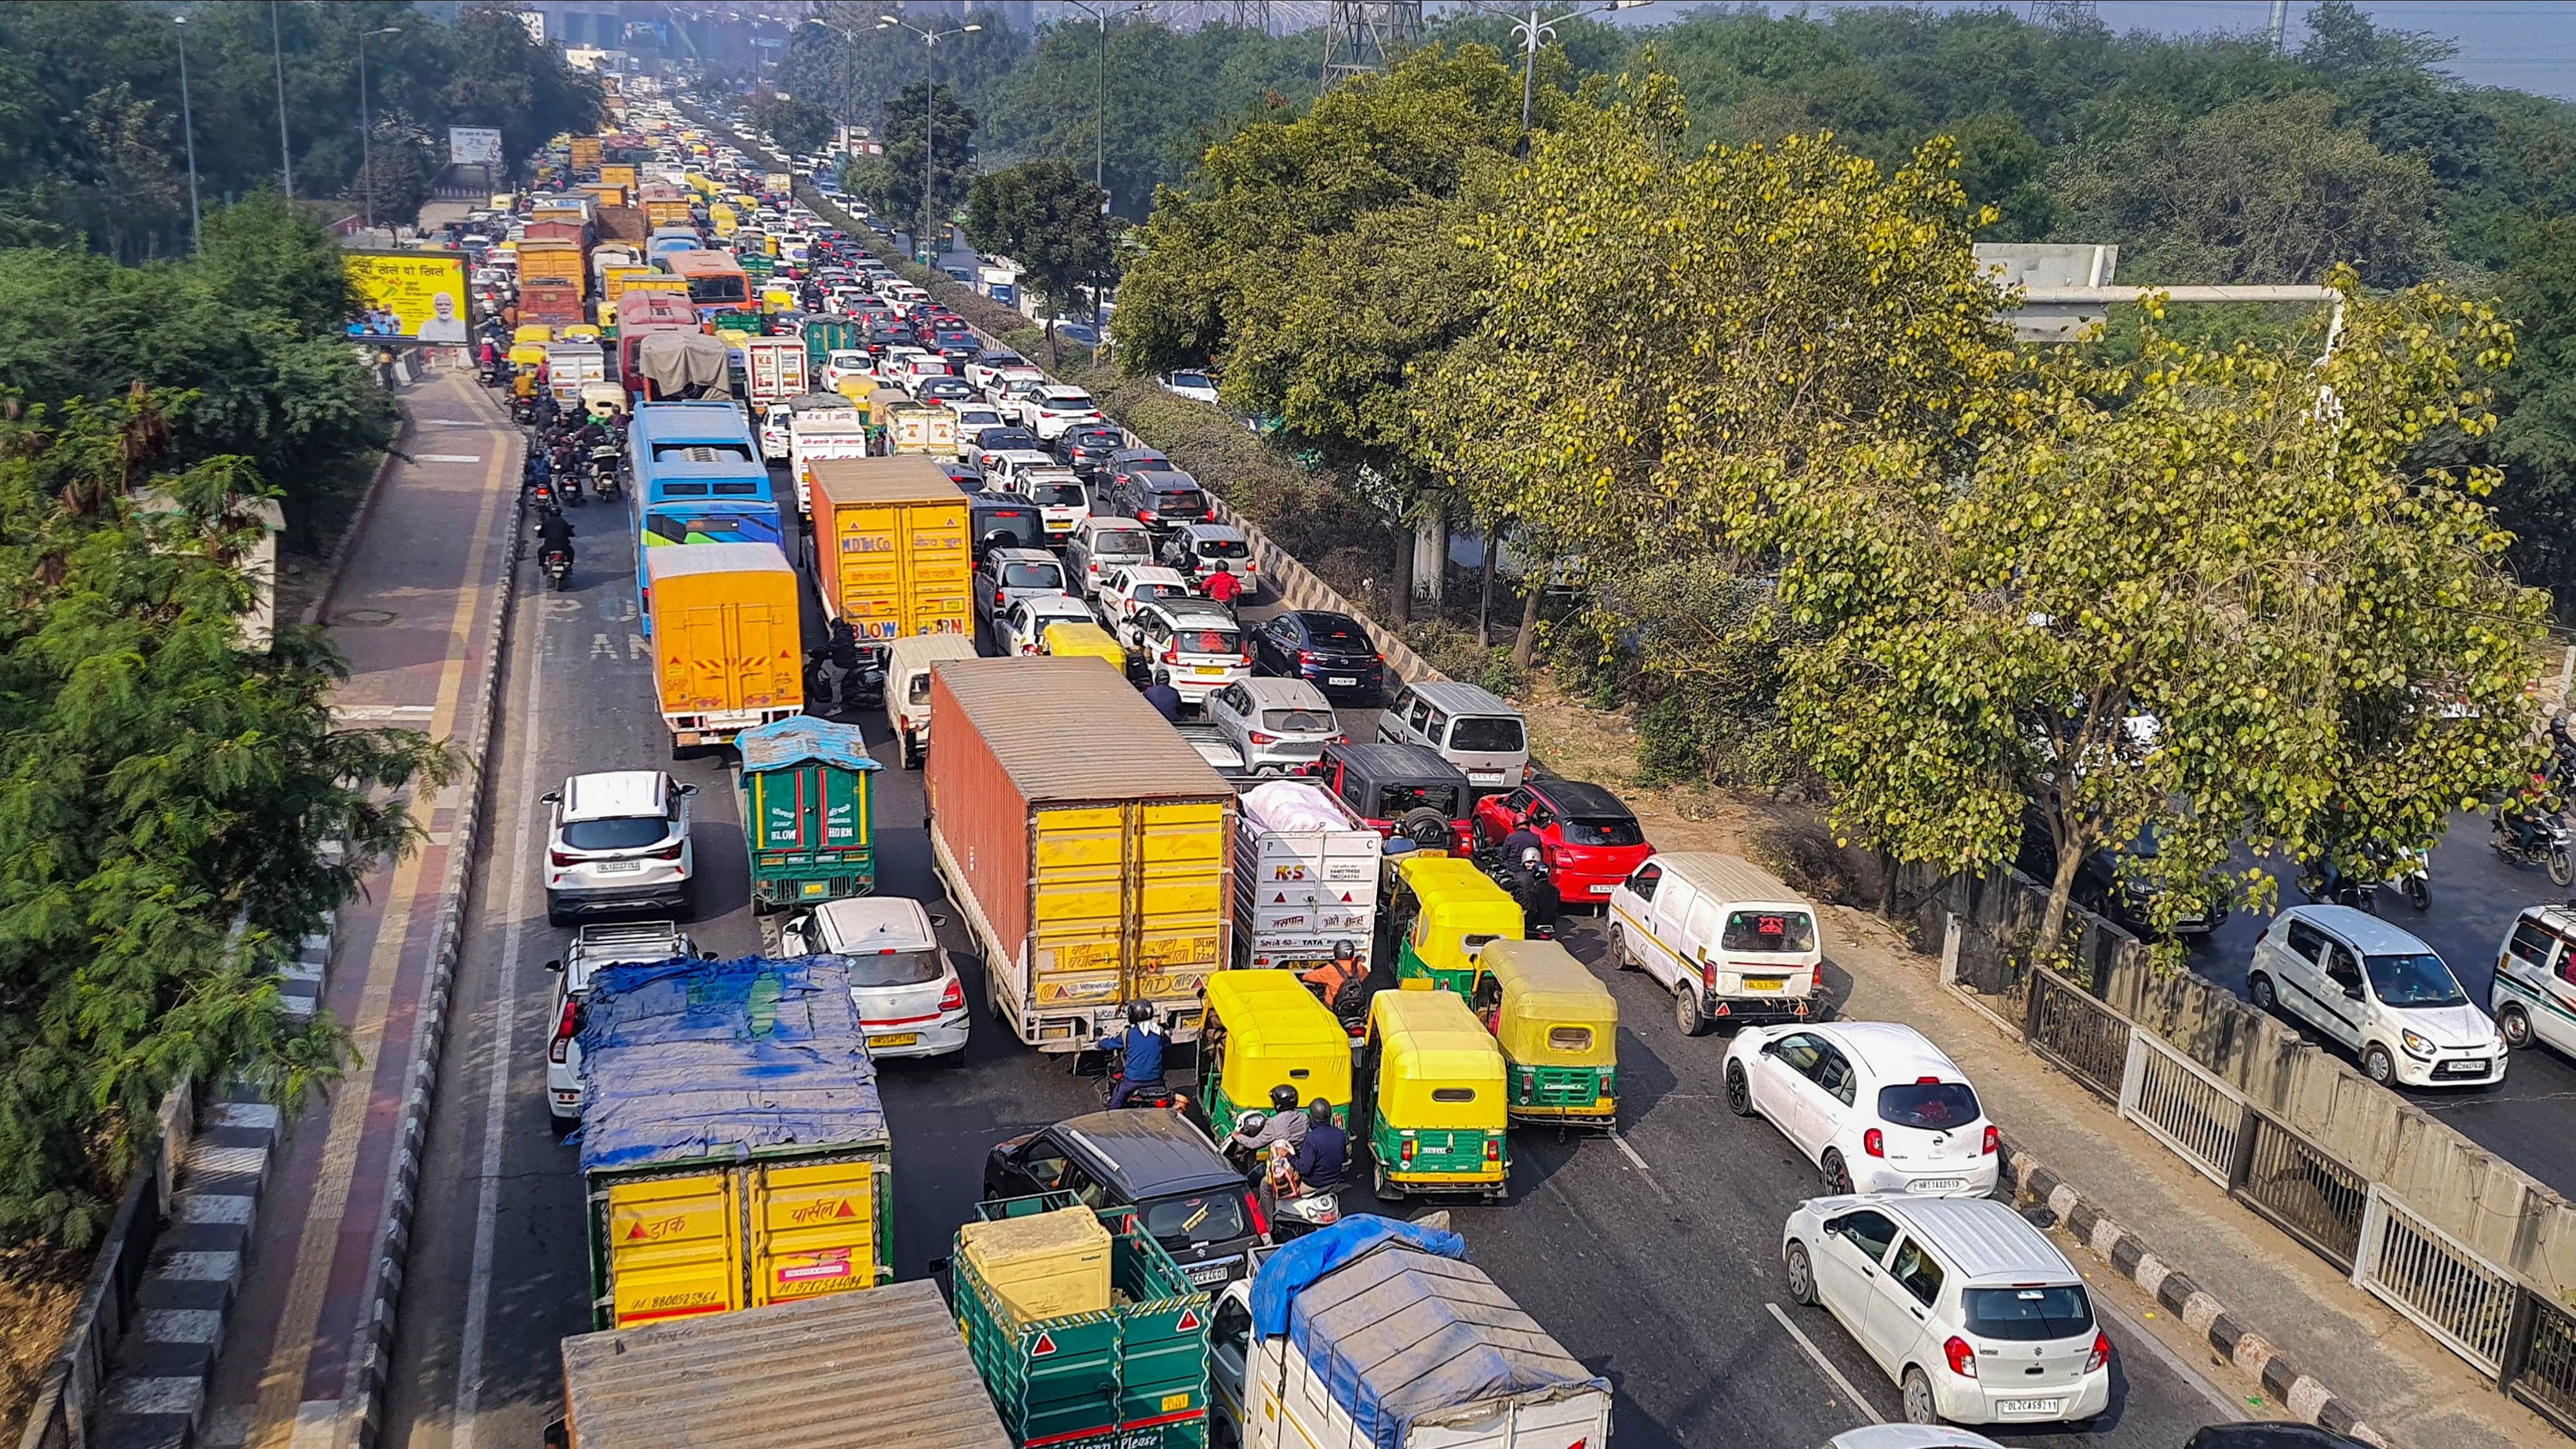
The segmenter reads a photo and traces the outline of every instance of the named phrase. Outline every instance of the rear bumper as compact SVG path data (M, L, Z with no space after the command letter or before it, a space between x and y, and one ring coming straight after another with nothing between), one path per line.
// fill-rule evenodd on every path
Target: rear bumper
M1329 700L1337 703L1346 700L1375 699L1383 692L1383 671L1380 665L1372 663L1359 667L1345 667L1328 664L1300 665L1296 676L1312 685ZM1352 680L1352 683L1337 683L1338 680Z
M868 1030L868 1053L873 1058L924 1057L948 1055L965 1049L970 1035L971 1012L961 1010L933 1022ZM882 1039L912 1036L912 1041L880 1045Z
M1703 991L1701 1001L1703 1013L1715 1022L1734 1025L1767 1025L1788 1024L1817 1019L1823 1015L1826 1004L1820 996L1727 996Z
M1997 1158L1985 1155L1944 1166L1899 1167L1877 1166L1854 1172L1854 1192L1933 1197L1983 1197L1992 1194L1998 1179Z
M2079 1382L2042 1389L2015 1388L2002 1385L1990 1387L1978 1380L1962 1379L1946 1371L1946 1366L1927 1365L1925 1371L1933 1385L1936 1404L1943 1418L1962 1424L2034 1423L2062 1422L2089 1418L2107 1410L2110 1397L2110 1373L2107 1365L2084 1375ZM2060 1407L2053 1413L2006 1412L2006 1405L2056 1399Z

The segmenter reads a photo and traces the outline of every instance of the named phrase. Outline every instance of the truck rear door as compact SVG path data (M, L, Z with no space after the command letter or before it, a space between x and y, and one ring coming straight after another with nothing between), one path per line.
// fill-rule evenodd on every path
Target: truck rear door
M1153 802L1043 809L1038 814L1030 955L1038 1009L1102 1006L1129 999L1187 1000L1221 960L1225 899L1225 811L1219 802Z
M734 1179L722 1171L609 1184L601 1208L603 1241L594 1247L608 1280L605 1301L598 1305L605 1326L618 1327L742 1308L739 1210Z
M750 1307L872 1287L880 1280L881 1168L866 1158L825 1163L761 1165L750 1169Z

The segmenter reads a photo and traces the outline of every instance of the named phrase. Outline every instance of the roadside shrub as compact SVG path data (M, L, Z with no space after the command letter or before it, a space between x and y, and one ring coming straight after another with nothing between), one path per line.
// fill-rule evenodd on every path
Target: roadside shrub
M1865 904L1862 880L1849 849L1838 845L1823 822L1802 812L1788 818L1771 817L1757 828L1751 846L1755 859L1796 890L1812 899L1846 905Z

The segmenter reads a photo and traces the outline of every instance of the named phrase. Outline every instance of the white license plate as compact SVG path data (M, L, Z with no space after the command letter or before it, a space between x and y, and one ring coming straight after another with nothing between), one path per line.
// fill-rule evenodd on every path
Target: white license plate
M599 873L619 873L640 871L643 867L643 861L623 860L599 862L594 867Z
M1615 883L1599 883L1588 886L1588 890L1590 894L1598 896L1608 896L1615 890Z
M1213 1262L1188 1265L1185 1270L1187 1275L1194 1284L1210 1284L1224 1280L1230 1274L1235 1259L1229 1258Z
M2010 1416L2052 1416L2060 1412L2063 1400L2054 1399L2023 1399L2019 1400L2002 1400L1997 1405L1998 1414Z
M1356 687L1357 681L1355 676L1329 676L1326 682L1330 685L1340 687Z
M1910 1185L1911 1191L1919 1193L1945 1193L1959 1191L1964 1185L1963 1180L1955 1178L1925 1178L1913 1180Z

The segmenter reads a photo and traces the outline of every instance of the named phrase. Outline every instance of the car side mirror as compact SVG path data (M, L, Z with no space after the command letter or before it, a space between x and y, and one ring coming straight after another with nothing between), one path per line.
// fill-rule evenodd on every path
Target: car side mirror
M1237 1131L1247 1135L1258 1135L1268 1123L1269 1117L1266 1112L1255 1110L1241 1113L1237 1120Z
M2360 984L2356 982L2342 982L2343 993L2347 998L2358 1001L2362 999L2363 993Z
M1758 1050L1758 1054L1764 1056L1777 1056L1779 1042L1775 1040L1764 1042Z
M684 797L690 797L698 794L699 786L693 783L681 783L678 788L678 793Z
M928 919L934 928L943 928L948 925L949 919L946 915L938 913L928 913Z
M538 797L542 803L553 805L561 805L561 791L550 791L542 794Z
M564 962L558 959L546 961L546 970L552 973L561 973L564 969Z

